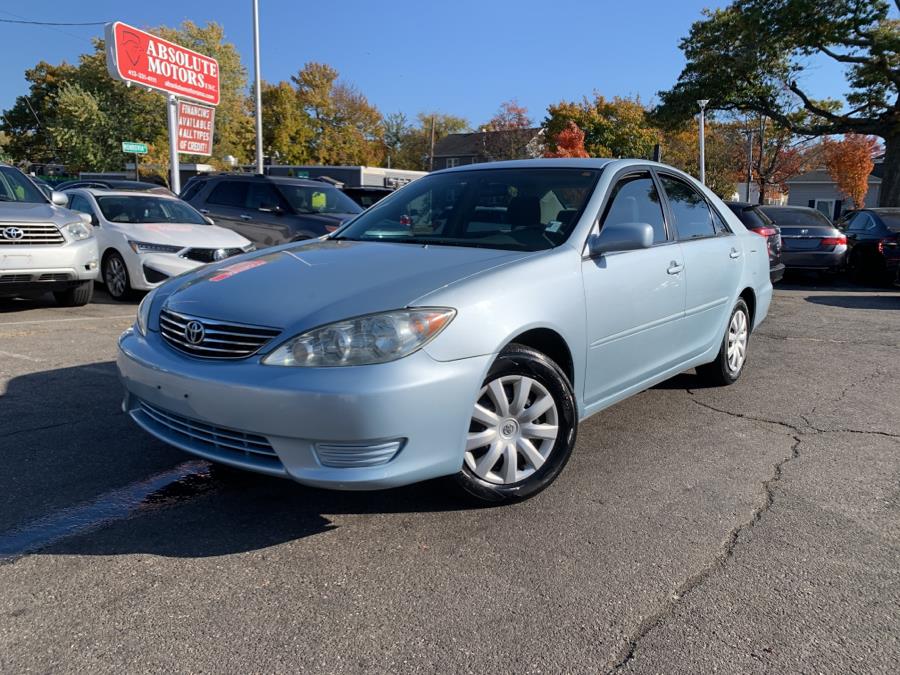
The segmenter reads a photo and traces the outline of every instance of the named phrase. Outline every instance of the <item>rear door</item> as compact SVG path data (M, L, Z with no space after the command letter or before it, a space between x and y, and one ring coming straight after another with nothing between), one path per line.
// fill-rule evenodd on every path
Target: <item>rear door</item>
M244 222L240 217L247 199L248 181L227 180L211 181L212 185L200 198L202 203L191 203L202 213L212 218L217 225L233 230L252 240L245 232Z
M732 298L736 296L743 268L743 244L727 227L724 221L700 192L682 178L661 172L659 176L666 195L669 213L676 229L684 258L685 307L684 324L686 346L689 358L699 355L722 338L726 319L730 316Z

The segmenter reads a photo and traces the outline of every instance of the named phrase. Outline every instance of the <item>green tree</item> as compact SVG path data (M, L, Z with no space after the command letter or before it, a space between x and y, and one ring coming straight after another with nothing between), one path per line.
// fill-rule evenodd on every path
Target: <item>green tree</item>
M310 143L310 155L317 164L378 165L384 154L382 118L377 109L353 86L338 81L339 73L327 64L308 63L292 79L296 86L299 103L309 118L313 133Z
M273 155L278 152L279 163L300 165L309 163L311 159L310 148L313 137L313 130L308 116L302 108L296 91L289 82L283 81L276 84L263 83L262 92L263 130L263 142L266 154Z
M415 125L408 126L406 131L403 135L396 161L392 161L394 167L415 170L428 170L431 149L432 127L434 131L434 142L437 143L450 134L466 132L470 128L469 123L466 119L452 115L435 112L420 112L417 116Z
M386 158L389 165L393 166L399 158L404 140L410 129L408 119L404 113L399 112L386 115L382 121L383 129L383 137L387 156Z
M593 99L584 98L581 102L562 101L549 106L544 123L550 153L556 150L553 140L568 127L568 122L574 122L585 134L584 148L592 157L650 157L658 137L657 131L647 118L647 110L639 99L616 97L608 99L595 92Z
M814 137L836 134L872 134L885 139L884 175L880 195L880 205L900 205L900 21L889 16L891 4L885 0L736 0L726 8L707 12L702 20L695 22L680 46L688 61L673 88L660 93L661 102L655 113L656 118L667 124L688 119L696 110L696 99L710 99L710 109L751 112L764 115L797 134ZM805 72L815 61L811 57L834 60L844 67L849 90L842 100L816 100L800 85Z
M71 171L91 170L98 171L107 171L121 169L122 159L120 142L113 133L110 119L106 112L107 107L98 95L84 89L80 85L72 83L64 83L56 96L54 113L47 130L55 146L65 149L67 164Z

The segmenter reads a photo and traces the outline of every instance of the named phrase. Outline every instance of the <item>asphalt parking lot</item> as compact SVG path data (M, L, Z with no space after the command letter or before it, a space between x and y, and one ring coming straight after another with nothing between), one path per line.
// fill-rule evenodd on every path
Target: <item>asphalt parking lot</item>
M608 410L582 424L576 454L557 483L534 499L509 508L471 508L438 482L380 493L330 493L275 479L220 471L151 439L122 415L114 360L116 336L131 323L135 308L98 297L86 308L59 309L49 300L0 303L0 671L389 672L895 672L900 656L900 291L802 282L778 287L769 318L752 338L748 367L737 386L707 389L689 372Z

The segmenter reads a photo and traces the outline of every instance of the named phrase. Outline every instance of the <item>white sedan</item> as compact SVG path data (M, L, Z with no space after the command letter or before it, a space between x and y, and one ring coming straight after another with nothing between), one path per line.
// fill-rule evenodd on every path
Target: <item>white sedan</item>
M101 277L111 297L118 300L126 299L132 290L151 290L168 279L207 263L218 261L256 248L250 241L233 231L217 226L191 206L177 197L155 194L94 189L73 189L65 192L69 197L69 208L90 215L97 239L101 261Z

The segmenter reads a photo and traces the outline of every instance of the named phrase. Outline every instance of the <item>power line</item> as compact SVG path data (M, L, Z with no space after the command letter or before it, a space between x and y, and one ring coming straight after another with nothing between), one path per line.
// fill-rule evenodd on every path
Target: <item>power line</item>
M4 19L0 18L0 22L4 23L21 24L45 26L89 26L104 25L109 22L48 22L24 20Z

